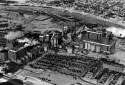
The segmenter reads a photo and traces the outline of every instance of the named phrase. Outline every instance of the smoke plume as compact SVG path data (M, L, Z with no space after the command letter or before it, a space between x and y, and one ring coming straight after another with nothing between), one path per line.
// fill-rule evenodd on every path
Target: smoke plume
M26 45L35 45L40 43L38 41L26 38L23 39L18 39L18 42L22 43L26 43Z
M5 39L9 40L13 40L21 37L24 35L23 32L19 31L13 32L14 31L10 32L6 35L5 34Z
M33 40L31 44L31 45L35 45L40 43L39 42L34 40Z
M23 38L25 39L18 39L18 42L23 43L27 43L25 42L30 43L31 43L31 40L27 38Z
M110 27L106 29L107 31L112 32L114 36L124 38L125 36L125 29L121 28L114 27Z

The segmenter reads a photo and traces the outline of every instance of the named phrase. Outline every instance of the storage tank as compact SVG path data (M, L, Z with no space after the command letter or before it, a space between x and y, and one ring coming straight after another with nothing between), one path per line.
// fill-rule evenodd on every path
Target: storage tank
M9 60L16 62L17 58L17 51L11 50L8 51L8 56Z
M24 63L25 62L25 58L23 56L21 59L21 63Z
M101 46L101 51L104 53L110 53L110 46L104 45Z
M97 41L101 41L102 35L102 33L98 33L100 34L97 34Z
M99 53L101 52L101 46L100 45L96 45L96 52Z
M8 51L6 50L1 50L0 53L0 58L3 62L4 61L8 60Z
M89 32L89 39L93 40L97 40L97 38L98 34L95 32Z
M91 49L89 50L94 51L95 51L95 44L91 43Z
M22 63L21 59L19 60L18 58L17 63L20 64Z
M69 53L73 53L73 48L71 47L67 47L67 52Z
M84 48L83 44L81 42L79 48L82 49Z
M85 42L85 49L88 49L88 44L89 43Z
M27 57L28 55L29 59L33 59L31 58L33 57L31 52L27 52Z
M45 42L49 42L49 36L50 38L49 34L46 34L45 37Z
M42 35L40 35L39 38L41 42L44 42L44 36Z
M91 44L90 43L86 43L88 44L88 50L91 50Z
M26 54L24 57L27 62L29 59L29 58Z
M63 31L64 32L66 32L68 30L68 26L64 26Z
M7 48L9 49L13 49L14 45L14 39L13 41L11 40L7 40L6 43Z
M54 37L53 40L54 44L53 42L55 48L56 46L57 48L58 42L58 41L57 37Z
M48 51L48 46L44 46L44 50L45 52Z

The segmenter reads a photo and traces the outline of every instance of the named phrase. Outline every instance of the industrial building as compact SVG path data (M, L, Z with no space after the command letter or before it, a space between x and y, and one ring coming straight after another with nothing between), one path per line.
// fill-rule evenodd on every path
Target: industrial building
M113 34L110 32L97 31L91 30L85 30L82 32L82 36L81 40L83 40L84 44L83 43L84 49L86 49L94 52L101 53L101 52L104 53L110 54L114 53L116 44L116 40L113 38Z
M21 47L17 49L12 49L8 51L9 59L10 60L16 62L18 61L16 60L20 60L23 56L24 57L26 53L27 48L26 50L27 47Z

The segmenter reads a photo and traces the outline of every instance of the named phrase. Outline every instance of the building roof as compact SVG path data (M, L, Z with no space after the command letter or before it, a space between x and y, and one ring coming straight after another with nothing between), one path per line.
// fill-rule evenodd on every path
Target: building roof
M19 43L19 44L12 48L10 51L17 52L27 47L23 45L25 44L23 43Z
M4 53L9 51L4 49L0 51L0 52Z
M116 41L113 37L112 35L112 39L106 38L107 37L103 36L103 33L107 33L105 34L109 36L111 34L104 32L96 30L98 31L88 30L86 32L90 34L93 34L93 36L91 35L89 35L89 37L93 37L95 33L96 36L101 35L99 39L101 40L97 40L95 36L94 38L96 39L92 39L87 37L83 35L81 40L83 40L83 41L92 43L99 44L107 46L110 46Z

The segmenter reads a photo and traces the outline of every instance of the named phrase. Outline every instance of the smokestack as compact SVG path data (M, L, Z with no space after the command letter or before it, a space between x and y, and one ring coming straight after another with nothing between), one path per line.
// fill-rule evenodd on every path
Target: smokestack
M24 35L23 32L19 31L13 32L12 30L11 32L7 32L9 33L3 37L6 37L4 38L8 40L7 41L6 45L8 49L12 49L14 46L14 39L16 39L23 36Z
M5 39L9 40L9 41L22 37L24 35L23 32L19 31L14 32L12 31L10 32L6 35L5 34Z

